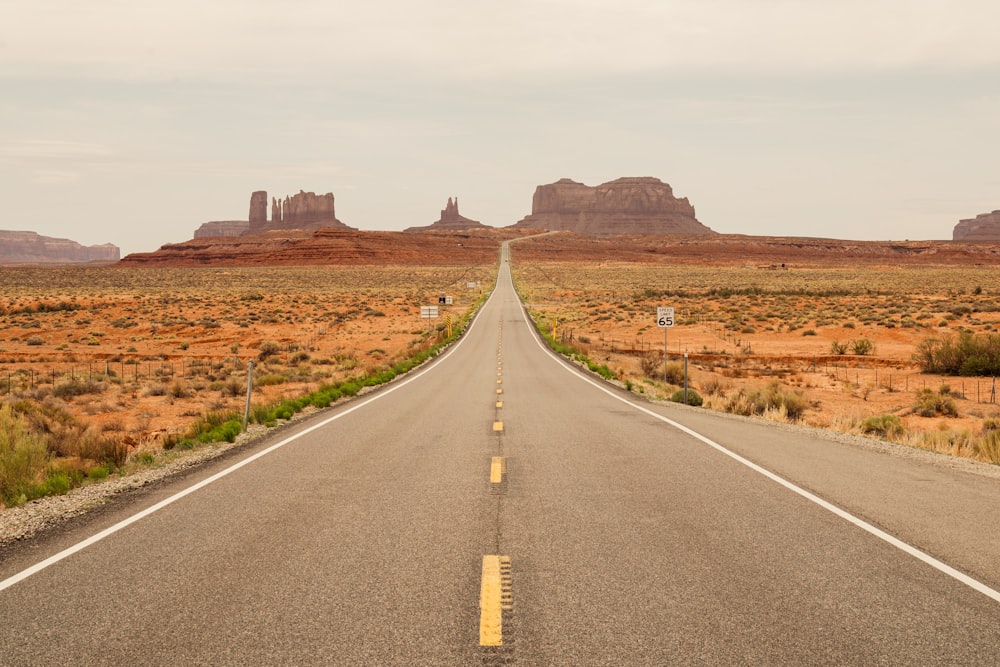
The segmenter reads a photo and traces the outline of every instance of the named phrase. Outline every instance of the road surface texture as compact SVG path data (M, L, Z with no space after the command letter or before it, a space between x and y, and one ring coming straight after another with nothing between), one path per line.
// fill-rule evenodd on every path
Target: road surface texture
M1000 661L1000 479L958 466L833 441L819 434L671 405L654 405L588 376L543 350L513 289L505 247L497 288L461 341L435 362L388 386L282 429L266 441L130 497L6 554L0 565L0 664L7 665L989 665Z

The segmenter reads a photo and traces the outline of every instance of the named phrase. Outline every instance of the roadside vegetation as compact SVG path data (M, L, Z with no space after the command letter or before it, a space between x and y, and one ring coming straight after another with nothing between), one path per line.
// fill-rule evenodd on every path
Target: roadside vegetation
M690 358L688 386L708 409L832 429L1000 464L997 430L990 426L1000 415L995 376L1000 375L1000 290L1000 267L866 267L716 266L606 263L599 266L568 262L519 263L512 261L516 284L536 324L557 351L612 371L607 375L632 391L658 400L678 400L683 377L682 356ZM656 307L673 306L676 325L667 331L656 326Z
M423 363L459 336L486 295L479 285L492 283L495 267L340 267L336 268L199 270L195 269L0 269L0 506L13 506L141 467L162 465L182 452L218 442L233 442L243 429L249 359L255 361L249 425L273 426L305 410L322 408L389 381ZM443 308L439 320L421 319L419 309L443 293L456 294L455 305Z

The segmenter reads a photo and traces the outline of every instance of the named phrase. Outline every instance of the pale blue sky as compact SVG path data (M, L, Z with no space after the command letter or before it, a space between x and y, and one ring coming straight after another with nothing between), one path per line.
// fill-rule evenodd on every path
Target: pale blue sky
M534 186L566 177L592 185L623 176L659 176L695 206L699 219L717 232L867 239L945 239L959 219L1000 208L1000 51L995 40L1000 8L994 0L716 0L642 2L637 0L373 1L367 3L318 1L0 0L0 226L92 243L114 242L127 254L185 240L204 221L247 218L251 190L282 196L303 190L335 193L338 218L357 228L392 230L431 223L449 196L458 196L462 214L494 226L508 226L529 213Z

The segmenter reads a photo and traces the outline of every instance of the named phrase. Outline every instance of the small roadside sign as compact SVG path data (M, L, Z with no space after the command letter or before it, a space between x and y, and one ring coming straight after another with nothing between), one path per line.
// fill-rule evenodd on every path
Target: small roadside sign
M437 306L421 306L421 318L428 319L435 318L439 317L439 312Z
M674 327L674 307L662 307L657 307L657 326L660 328L670 328Z

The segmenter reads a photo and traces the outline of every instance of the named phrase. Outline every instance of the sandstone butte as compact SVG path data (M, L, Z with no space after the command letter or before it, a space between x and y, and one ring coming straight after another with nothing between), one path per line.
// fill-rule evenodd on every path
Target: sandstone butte
M618 179L592 187L565 178L551 184L537 186L533 197L532 213L515 224L516 228L532 228L602 235L609 234L715 234L712 230L697 220L694 208L686 198L676 198L670 185L652 177L629 177Z
M271 198L271 220L267 218L268 195L266 191L256 191L251 194L248 220L209 221L201 225L194 233L194 238L233 237L260 234L273 231L316 230L327 228L346 230L354 230L336 218L335 210L335 199L332 192L321 195L300 190L298 194L286 197L282 200Z
M439 219L430 225L426 226L411 227L404 230L406 232L433 231L462 231L472 229L484 229L489 228L478 221L467 218L459 214L458 207L458 197L453 198L449 197L447 201L445 209L442 210Z
M0 264L11 264L28 263L32 264L49 263L117 262L120 257L120 248L110 243L98 245L84 246L72 240L42 236L34 232L26 231L0 231Z
M981 214L975 218L960 220L953 230L953 241L1000 241L1000 210L989 213Z

